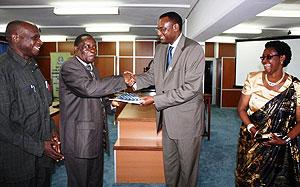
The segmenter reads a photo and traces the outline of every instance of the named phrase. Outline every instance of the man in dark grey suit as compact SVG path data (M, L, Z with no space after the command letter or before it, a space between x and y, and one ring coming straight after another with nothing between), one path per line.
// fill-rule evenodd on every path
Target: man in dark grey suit
M116 76L100 79L97 72L92 64L95 60L96 54L96 42L92 36L88 34L82 34L76 38L74 44L75 56L64 63L61 67L59 84L60 90L60 106L61 122L60 131L62 146L68 178L68 187L102 186L103 180L103 149L102 142L103 138L104 110L104 105L101 98L110 94L126 89L127 87L124 80L128 80L130 76Z
M157 32L161 42L156 49L154 59L149 71L143 74L135 76L136 85L136 89L144 88L155 84L156 92L156 96L147 96L143 98L145 105L154 104L157 110L157 131L162 130L164 168L166 185L172 187L193 187L197 185L198 166L201 138L203 131L204 106L202 89L203 85L203 78L205 63L204 54L202 48L197 42L185 37L182 33L182 19L176 12L169 12L160 16L158 23Z

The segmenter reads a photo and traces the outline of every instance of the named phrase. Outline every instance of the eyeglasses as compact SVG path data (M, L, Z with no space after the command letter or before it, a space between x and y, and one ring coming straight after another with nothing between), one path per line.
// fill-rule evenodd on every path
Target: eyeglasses
M155 28L155 30L160 32L163 33L164 33L174 25L172 25L168 27L159 27Z
M270 60L275 56L281 56L278 54L276 54L274 55L261 56L260 58L262 62L264 59L269 60Z

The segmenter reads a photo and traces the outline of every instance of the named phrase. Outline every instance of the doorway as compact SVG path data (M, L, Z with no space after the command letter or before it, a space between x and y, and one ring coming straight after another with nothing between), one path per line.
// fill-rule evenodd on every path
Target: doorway
M212 87L213 71L213 61L211 60L206 60L205 63L205 67L204 84L204 93L207 94L212 94Z

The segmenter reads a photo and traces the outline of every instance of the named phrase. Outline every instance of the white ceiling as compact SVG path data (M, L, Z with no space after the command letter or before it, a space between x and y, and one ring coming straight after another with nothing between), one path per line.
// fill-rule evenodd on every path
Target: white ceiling
M255 25L262 28L262 33L260 34L221 34L219 35L226 36L232 36L240 38L255 38L276 37L285 36L289 35L289 32L291 28L296 27L300 27L300 18L298 17L264 17L254 16L247 19L245 19L240 25ZM277 10L283 8L281 7L285 7L286 8L282 10L286 10L291 9L297 11L300 17L300 1L298 0L286 0L281 3L277 4L269 10Z
M122 5L119 9L119 15L67 15L69 16L55 15L53 12L53 4L56 2L69 2L71 7L78 0L0 0L0 24L6 24L10 21L17 19L30 21L40 26L42 35L67 35L69 39L74 39L76 36L85 32L83 25L94 23L102 24L105 23L124 23L132 25L129 33L90 33L97 38L101 35L114 34L136 35L139 38L156 38L155 28L159 15L169 11L177 11L182 17L187 19L186 22L187 26L186 31L187 35L199 41L203 41L217 35L227 35L245 38L268 37L282 35L286 35L288 28L297 26L300 27L300 18L279 18L255 17L255 15L279 3L282 0L187 0L123 0L117 1ZM252 35L222 34L222 32L240 23L255 24L273 29L265 29L261 35ZM85 0L85 5L81 8L83 9L91 4L86 2L104 2L101 0ZM287 0L282 3L290 3L300 5L300 1L291 0ZM179 5L191 6L189 8L178 8ZM117 2L114 0L108 1L109 2Z

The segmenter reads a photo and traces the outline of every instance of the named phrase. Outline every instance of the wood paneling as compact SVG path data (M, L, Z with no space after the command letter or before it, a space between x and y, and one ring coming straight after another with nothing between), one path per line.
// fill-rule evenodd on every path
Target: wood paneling
M109 76L114 75L114 58L112 57L96 57L96 60L94 64L98 71L98 74L99 72L101 78Z
M136 65L135 68L135 74L140 74L144 72L144 68L146 68L152 59L146 58L136 58L135 65Z
M98 55L116 55L116 42L98 42Z
M118 55L123 56L133 56L133 42L120 42L119 44L120 54Z
M48 82L50 84L51 84L51 80L50 69L51 68L50 65L50 57L37 57L36 60L43 75Z
M236 46L235 44L227 43L219 43L219 55L220 59L222 57L236 57Z
M214 43L208 42L206 42L205 45L205 57L209 57L213 58L214 56Z
M59 42L58 45L58 52L70 52L73 56L74 52L74 42Z
M222 93L222 107L237 107L239 100L239 99L241 95L241 90L223 90Z
M235 82L235 58L223 58L223 70L222 75L223 73L223 80L222 89L229 89L234 88Z
M117 150L115 156L116 154L116 183L164 183L164 179L163 164L162 166L163 160L163 155L162 151L148 151L138 150L134 151L130 150Z
M56 42L47 42L43 43L43 44L40 49L39 56L50 56L50 52L56 52Z
M136 56L153 56L153 42L151 41L136 41L135 46Z
M120 58L119 61L119 70L120 74L123 74L124 71L129 71L133 72L133 59L131 58Z

